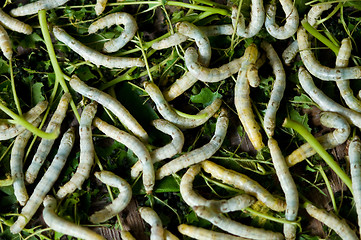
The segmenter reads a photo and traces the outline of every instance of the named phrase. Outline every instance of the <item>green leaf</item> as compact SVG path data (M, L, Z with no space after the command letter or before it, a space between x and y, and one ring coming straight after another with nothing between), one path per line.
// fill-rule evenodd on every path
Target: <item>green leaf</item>
M203 104L204 108L205 107L211 104L215 99L220 98L223 96L217 92L214 92L214 93L208 88L203 88L200 93L191 96L190 99L192 103L198 103Z
M291 119L300 123L310 132L311 132L311 128L309 127L308 122L309 119L307 114L302 115L296 110L295 109L291 109L290 113L290 117Z
M0 74L9 73L10 71L9 66L6 60L5 60L0 57Z
M88 67L90 66L83 66L85 65L81 66L75 71L75 73L78 77L84 81L88 81L88 80L96 78L96 77L97 76L92 73L90 68Z
M32 101L34 105L41 101L45 100L45 97L43 95L42 89L44 86L44 84L40 82L36 82L38 83L33 84L31 89L32 93Z
M302 108L306 108L305 109L311 108L311 105L314 105L312 99L308 96L304 94L299 95L301 96L295 96L291 102Z
M179 185L177 181L176 181L174 177L166 177L160 181L157 181L155 188L155 192L159 193L168 192L179 192Z

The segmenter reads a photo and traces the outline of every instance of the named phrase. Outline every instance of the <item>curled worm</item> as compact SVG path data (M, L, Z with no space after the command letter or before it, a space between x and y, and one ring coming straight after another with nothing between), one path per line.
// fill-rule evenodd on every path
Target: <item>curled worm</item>
M0 25L0 48L4 55L8 60L11 60L13 53L10 39L5 29Z
M358 217L359 232L361 233L361 184L360 186L361 178L361 144L359 136L355 136L350 143L348 153L349 157L351 174L352 182L353 195L354 197L355 206Z
M11 17L7 14L0 8L0 24L9 29L17 32L26 34L28 35L32 33L32 28L31 26L20 21L12 17Z
M151 231L150 240L164 240L165 238L165 232L163 228L161 220L156 212L152 209L148 207L141 207L139 210L139 212L144 221L148 223L151 227Z
M223 239L232 240L244 240L248 239L246 238L235 236L228 234L214 231L202 228L184 224L182 224L178 226L178 231L184 235L185 235L192 238L200 240L225 240Z
M38 0L38 1L31 3L25 5L11 10L10 13L13 16L25 16L35 14L39 11L44 9L49 10L60 6L63 5L69 1L70 0Z

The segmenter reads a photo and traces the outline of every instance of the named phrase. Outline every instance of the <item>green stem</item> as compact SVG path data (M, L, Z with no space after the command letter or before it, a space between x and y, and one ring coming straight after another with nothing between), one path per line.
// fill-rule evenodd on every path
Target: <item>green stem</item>
M178 1L168 1L167 0L166 5L171 6L175 6L187 8L191 9L204 11L209 12L215 14L219 14L227 16L231 16L230 12L228 10L216 8L204 6L196 5L188 3L186 3Z
M144 50L142 40L139 34L140 33L137 33L137 37L139 42L139 47L142 53L144 60L146 68L150 81L153 82L153 79L149 66L147 55Z
M352 188L352 184L351 180L346 173L345 173L328 153L317 140L304 126L297 122L290 119L286 118L282 126L284 127L291 128L298 132L311 146L324 160L338 176L347 186L350 190L352 194L353 193Z
M44 39L45 43L50 59L53 68L55 73L55 80L60 84L64 91L65 92L69 92L69 90L65 82L63 75L64 75L60 67L56 58L56 56L47 25L46 14L46 10L40 10L38 13L39 21L41 29ZM70 104L73 111L78 121L79 123L80 121L80 116L78 112L75 104L73 100L71 100Z
M15 104L17 108L18 112L19 115L22 116L22 111L20 105L19 99L17 95L17 93L15 87L14 75L13 73L12 60L9 60L10 76L12 91Z
M328 191L329 192L333 207L337 215L338 215L338 210L335 199L332 188L331 187L331 186L326 174L321 166L319 166L315 169L318 169L321 174L321 175L323 178L327 187Z

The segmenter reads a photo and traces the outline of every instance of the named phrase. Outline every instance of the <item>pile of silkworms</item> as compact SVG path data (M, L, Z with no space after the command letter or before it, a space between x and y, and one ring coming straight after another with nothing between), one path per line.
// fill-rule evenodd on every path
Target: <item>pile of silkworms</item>
M352 44L349 38L342 40L334 68L322 65L311 50L311 36L300 23L298 12L291 0L278 0L286 17L283 26L279 26L276 20L277 0L265 5L262 0L251 0L250 19L246 19L236 6L229 6L230 12L229 24L201 26L187 21L176 22L174 31L161 39L153 42L151 48L157 51L187 44L184 54L185 73L168 86L161 86L151 79L136 83L149 97L148 102L161 117L149 123L161 132L171 137L171 141L164 146L150 150L147 129L113 96L92 86L75 75L69 77L69 87L88 102L81 111L79 126L73 126L59 136L60 141L42 138L33 157L25 172L24 159L27 145L32 136L31 132L21 125L6 122L0 125L0 140L14 139L10 159L11 181L16 199L22 207L10 229L12 234L21 233L43 203L42 214L45 224L55 231L80 239L106 239L83 225L103 223L113 219L125 209L132 199L132 182L128 182L116 173L104 169L94 172L96 157L93 132L98 130L108 137L122 144L134 154L138 160L130 169L126 169L134 180L141 177L146 194L152 196L156 190L156 182L168 176L182 174L179 184L181 198L199 218L207 220L214 226L212 230L187 224L179 224L177 233L167 230L157 212L150 207L144 206L139 208L140 217L150 226L150 240L179 239L182 235L197 239L296 239L299 233L298 213L301 202L308 215L326 225L344 239L358 239L357 223L349 224L341 216L317 207L299 195L290 167L316 154L311 144L305 143L285 157L277 143L276 118L286 87L287 76L283 66L291 64L299 53L303 65L298 70L298 79L303 90L322 111L320 119L322 125L335 130L316 138L324 149L332 149L346 142L350 137L352 125L361 128L361 100L354 96L348 80L361 78L361 66L348 67ZM228 81L235 76L233 103L240 122L255 150L259 152L268 147L272 160L273 167L284 196L275 196L259 182L244 174L221 165L212 159L227 138L231 112L230 107L217 97L207 106L194 115L183 114L174 109L171 102L189 90L199 81L205 84ZM51 31L56 40L68 47L82 58L100 68L120 69L149 67L145 58L108 55L118 51L135 38L138 28L136 18L127 12L105 11L107 0L96 0L95 11L99 17L89 25L88 32L94 34L103 29L118 25L124 26L120 36L106 42L100 53L79 41L60 26L50 26ZM102 209L91 214L88 223L78 224L59 217L57 211L58 203L79 189L84 189L84 184L93 174L101 182L118 190L118 196ZM9 15L0 9L0 45L3 55L11 61L13 57L13 50L9 36L3 27L24 34L32 34L31 26L14 18L37 14L39 10L55 9L66 4L69 0L39 0L11 10ZM213 49L209 38L219 36L234 36L245 39L255 38L263 30L277 40L296 38L282 53L277 53L272 44L264 40L247 44L243 55L222 65L211 62ZM228 212L243 212L256 204L260 204L283 220L283 233L242 223L229 217ZM261 126L252 107L251 89L260 86L259 70L268 59L274 75L274 81ZM361 224L361 185L361 141L355 133L348 147L348 153L353 197L359 225ZM192 186L199 174L206 174L213 180L242 192L230 198L208 199ZM213 135L207 144L184 153L183 146L186 140L184 133L207 123L213 116L216 120ZM65 91L44 130L48 133L59 130L69 112L68 106L73 99L69 92ZM65 185L54 187L76 142L75 131L79 131L80 156L76 170ZM313 78L328 81L335 81L346 106L336 102L315 86ZM48 101L42 101L21 116L37 128L48 108ZM302 21L316 28L322 13L334 7L330 2L313 6ZM122 130L97 116L97 110L101 107L112 113L123 125ZM121 239L136 239L124 227L121 231ZM48 156L53 147L58 150L52 161ZM41 170L45 161L51 162L45 171ZM44 172L37 184L38 174ZM29 197L28 190L33 189Z

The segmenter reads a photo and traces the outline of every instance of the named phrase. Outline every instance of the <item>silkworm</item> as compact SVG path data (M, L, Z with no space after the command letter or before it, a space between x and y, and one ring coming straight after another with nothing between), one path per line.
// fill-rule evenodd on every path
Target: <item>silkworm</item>
M315 85L313 81L312 77L304 67L300 67L298 74L299 81L301 85L304 90L310 97L314 102L318 104L320 108L324 111L328 111L335 112L340 114L347 119L347 121L351 123L360 128L361 128L361 114L350 109L346 108L339 104L335 102L327 96L319 89Z
M246 50L244 56L242 57L243 61L238 74L234 92L234 102L238 116L252 144L256 150L261 150L264 146L262 140L262 136L260 132L260 125L256 122L252 107L250 96L250 87L247 78L247 69L249 68L250 64L254 64L256 61L258 53L257 47L252 43Z
M246 238L235 236L225 233L218 232L206 229L185 224L182 224L178 226L178 231L184 235L185 235L192 238L200 240L225 240L223 239L232 240L245 240Z
M270 138L274 135L274 131L276 124L276 113L280 105L281 100L282 100L286 85L286 74L283 67L282 63L276 52L272 46L272 45L264 41L261 44L262 49L266 52L267 56L270 61L270 65L272 66L273 72L275 76L275 80L273 84L273 90L272 88L270 99L267 106L264 118L264 125L265 131Z
M104 10L106 6L107 2L107 0L97 0L95 7L95 11L97 15L100 15Z
M1 127L0 136L0 140L7 140L15 137L26 129L26 128L21 125L17 124L10 124L6 123L0 125ZM37 105L32 108L27 112L23 114L23 118L27 121L31 123L36 119L44 112L48 105L48 101L40 101Z
M177 154L181 152L184 142L184 136L181 130L173 124L165 120L161 119L157 119L152 121L153 126L157 129L171 136L172 137L172 141L164 146L156 149L150 152L151 159L153 164L161 161L165 159L170 158ZM142 170L142 165L140 161L138 161L132 166L131 170L131 174L132 178L137 177Z
M190 72L186 72L186 73L174 82L170 87L163 91L163 95L166 101L170 101L176 98L194 85L198 80L197 78L193 76Z
M224 183L234 186L234 187L245 191L245 193L255 197L264 204L271 209L275 211L284 211L286 206L284 201L275 197L257 182L245 175L229 169L227 169L208 160L201 163L203 169L213 177L220 180Z
M26 204L23 208L16 222L11 226L10 231L14 234L18 233L25 227L37 210L43 201L46 195L51 189L53 185L58 178L62 169L64 166L68 156L70 153L74 143L75 136L73 128L70 128L63 136L60 143L58 151L51 164L47 170L44 175L35 188L32 194Z
M61 28L57 26L54 26L53 31L55 37L66 45L71 49L82 57L87 61L89 61L94 64L98 66L103 66L109 68L124 68L137 67L141 67L145 66L143 60L139 58L121 57L117 57L105 55L98 52L86 46L72 37Z
M231 76L238 71L241 66L242 62L242 58L238 58L233 60L232 61L217 68L208 68L201 65L198 61L198 57L197 50L192 47L188 47L185 53L185 63L187 68L192 75L200 80L204 82L218 82L227 78Z
M106 239L93 231L85 227L76 224L61 218L55 213L55 211L57 204L56 199L49 195L45 197L43 203L44 207L43 212L43 218L46 224L55 231L77 238L88 240L106 240Z
M279 0L280 3L286 16L286 21L284 25L285 26L280 27L276 22L276 2L274 1L267 5L266 10L266 14L265 25L266 29L270 35L277 39L286 39L292 36L297 30L299 22L299 17L298 12L296 8L291 0Z
M351 130L349 125L346 119L342 116L336 113L332 112L322 112L320 118L321 124L327 127L336 129L332 132L326 134L316 138L325 149L331 149L345 142L348 138ZM305 143L286 157L287 165L290 167L300 162L309 157L313 156L316 152L309 143Z
M233 26L230 24L225 24L221 25L217 25L203 26L199 26L199 28L205 35L209 37L223 35L232 35L234 31Z
M129 112L119 101L108 94L104 92L99 90L96 88L90 87L80 80L77 76L73 75L69 83L72 88L79 93L84 96L99 103L107 108L117 116L120 122L136 136L140 138L142 141L146 142L148 138L148 134L137 121Z
M353 197L354 195L355 206L358 217L358 222L360 234L361 232L361 187L359 183L360 183L361 179L361 144L360 140L358 136L355 136L350 143L348 150L349 159L350 163L350 168L352 181Z
M28 194L25 185L23 169L23 160L27 143L32 135L32 132L26 130L18 135L15 140L11 153L10 158L10 163L11 177L13 180L14 195L21 206L24 206L28 199ZM31 125L38 126L40 123L41 119L39 116Z
M277 177L280 182L281 187L285 195L286 205L285 216L286 220L292 221L296 221L299 205L299 200L297 188L295 183L291 175L285 160L280 149L276 140L271 137L268 142L268 145L272 159L273 165L274 165ZM286 239L296 239L296 226L292 224L284 224L284 234Z
M139 160L142 164L143 172L143 184L147 193L150 194L153 188L155 180L155 176L150 154L148 150L142 142L137 138L132 135L117 128L107 123L96 117L93 121L93 125L101 131L107 136L115 140L124 145L132 151L137 156Z
M198 163L207 159L211 157L221 146L226 135L229 120L228 119L226 110L223 108L217 120L215 132L210 142L206 144L201 147L184 154L179 157L174 159L167 163L157 170L156 175L156 179L161 179L166 176L173 174L182 169Z
M238 23L237 21L238 7L233 5L232 9L232 13L231 18L233 27L236 29L236 34L241 37L248 38L250 38L256 35L261 29L265 20L265 10L263 4L263 0L251 0L251 18L247 27L246 27L245 23L245 19L242 13L239 14Z
M265 63L267 58L265 54L261 54L259 58L257 60L255 64L251 63L247 69L247 71L246 75L250 86L255 88L258 87L261 81L259 75L259 68Z
M165 238L165 233L162 224L161 220L156 212L152 209L148 207L141 207L140 209L139 207L139 212L143 220L148 223L151 227L151 232L150 239L153 240L164 240Z
M197 215L202 218L205 219L221 229L229 233L242 237L254 239L283 239L283 234L274 232L260 228L253 227L242 224L222 215L222 214L218 213L211 208L203 206L197 206L193 208Z
M199 112L196 116L206 115L205 117L196 119L192 118L188 118L181 116L174 111L169 104L164 98L162 93L159 89L155 84L151 82L145 81L144 84L145 91L149 94L150 97L154 102L159 112L165 119L174 124L181 129L185 129L194 128L203 124L211 117L213 116L215 112L219 109L222 103L222 100L217 98L213 101L211 105L208 106Z
M60 188L57 193L57 197L61 199L65 197L68 194L74 192L77 188L80 189L84 181L89 177L91 169L94 163L94 147L92 137L92 132L91 130L92 122L97 110L97 102L93 102L85 106L81 116L79 129L80 143L80 152L79 163L77 167L76 171L69 181Z
M116 52L127 44L134 36L138 28L136 21L133 16L127 13L123 12L116 12L118 13L113 13L106 16L92 23L89 27L88 32L91 34L96 32L100 29L107 27L111 27L113 25L124 25L124 30L119 37L113 39L105 43L103 48L103 52L109 53ZM98 1L97 3L96 7L98 5Z
M356 234L347 224L345 220L339 218L330 212L328 212L324 209L320 209L309 203L306 203L305 209L309 215L323 223L336 232L342 239L355 240L359 239L356 235Z
M121 239L124 240L136 240L131 234L130 232L123 230L121 232L120 230Z
M152 46L152 48L156 50L160 50L172 47L180 44L186 41L187 41L188 37L180 33L174 33L168 37L153 43Z
M320 79L330 81L335 81L351 79L361 79L361 66L349 67L341 67L331 68L321 65L319 61L315 57L311 49L311 44L308 39L308 35L304 27L300 27L297 32L297 39L300 53L303 63L309 72L314 76Z
M5 29L0 25L0 48L3 53L4 56L9 60L13 59L12 58L13 53L10 39Z
M228 212L241 210L252 205L256 200L252 197L245 194L239 195L230 199L226 200L208 200L203 197L197 193L193 189L193 183L195 176L201 171L201 166L197 164L190 167L187 171L182 177L180 184L180 192L183 199L188 205L192 207L197 206L204 206L209 207L217 211L222 212Z
M282 54L282 58L286 65L290 65L293 60L296 56L299 50L298 45L298 44L297 40L295 40L284 50Z
M25 178L26 182L30 183L34 182L37 176L39 171L50 151L56 139L42 139L34 156L31 163L28 168L25 174ZM63 121L65 117L71 97L70 93L64 93L60 100L56 110L50 120L46 129L46 132L49 133L54 131L60 128Z
M9 29L16 32L23 33L28 35L32 33L32 28L31 26L20 21L12 17L11 17L7 14L0 8L0 24Z
M123 179L111 172L107 171L102 171L100 172L96 172L95 175L101 182L110 186L118 188L119 194L117 198L113 200L111 204L107 205L105 208L94 213L89 218L91 222L96 224L104 222L110 219L122 211L129 203L131 199L132 195L132 189L130 185Z
M45 10L49 10L60 6L63 5L69 1L70 0L51 0L53 1L45 0L38 0L38 1L31 3L25 5L11 10L10 13L13 16L25 16L34 14L38 13L38 11L45 9Z

